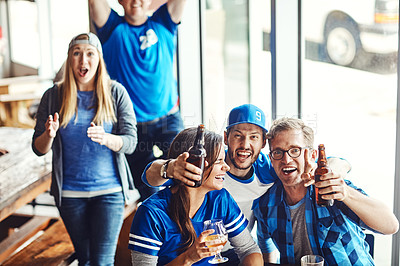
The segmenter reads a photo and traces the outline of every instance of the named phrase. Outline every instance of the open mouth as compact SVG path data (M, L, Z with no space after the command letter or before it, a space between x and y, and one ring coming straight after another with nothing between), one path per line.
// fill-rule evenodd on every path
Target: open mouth
M87 74L88 70L87 68L81 68L79 71L80 76L83 77Z
M223 180L224 180L224 176L226 175L218 175L214 177L216 178L214 179Z
M251 152L245 151L240 151L236 153L236 154L238 158L238 159L243 161L250 157L251 156Z
M286 168L282 168L282 172L285 174L290 174L296 171L298 169L295 167L284 167Z

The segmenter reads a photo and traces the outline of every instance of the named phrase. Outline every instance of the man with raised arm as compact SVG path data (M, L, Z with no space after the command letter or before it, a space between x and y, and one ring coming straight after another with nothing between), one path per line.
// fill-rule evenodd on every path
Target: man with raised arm
M257 230L258 242L266 262L277 262L269 259L270 252L280 251L280 264L300 264L300 260L303 255L315 254L324 257L326 265L374 265L365 236L362 229L368 229L385 234L394 234L398 229L399 224L397 219L389 208L379 201L367 196L364 191L356 187L352 183L333 171L321 176L321 181L315 183L323 199L335 201L332 206L324 207L316 204L314 186L309 186L314 183L311 163L316 161L317 151L313 149L314 135L312 129L304 124L303 120L292 118L282 118L273 122L267 137L269 144L271 161L279 180L260 198L254 211L257 221Z
M124 16L119 16L108 4L107 0L89 0L90 14L96 28L97 34L103 45L104 57L110 76L124 85L128 92L132 101L137 119L138 145L133 155L127 156L131 171L134 177L135 186L139 189L142 201L157 190L144 185L141 180L141 174L148 163L155 159L153 152L153 146L157 145L165 157L169 146L176 134L183 129L183 124L179 109L179 101L176 81L174 75L173 62L176 49L176 37L177 27L180 22L185 5L187 0L169 0L154 12L152 16L149 16L151 0L118 0L124 11Z

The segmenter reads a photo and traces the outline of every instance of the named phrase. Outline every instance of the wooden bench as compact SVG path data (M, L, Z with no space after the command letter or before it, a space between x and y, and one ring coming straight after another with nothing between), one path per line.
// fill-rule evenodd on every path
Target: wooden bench
M68 265L75 260L74 248L62 220L61 219L56 221L45 230L43 234L21 250L9 258L2 264L3 266L34 265ZM118 242L115 261L115 265L131 265L130 252L128 249L129 233L131 224L136 208L136 203L125 206L124 221Z
M2 225L0 231L1 239L3 239L0 243L0 263L6 259L23 244L30 239L39 232L43 230L49 226L51 221L51 217L37 216L32 217L13 215L4 220L1 224Z
M74 249L71 241L62 221L63 220L58 220L49 227L49 228L45 230L43 234L37 238L27 246L17 253L5 261L2 265L6 266L31 265L69 265L74 259Z

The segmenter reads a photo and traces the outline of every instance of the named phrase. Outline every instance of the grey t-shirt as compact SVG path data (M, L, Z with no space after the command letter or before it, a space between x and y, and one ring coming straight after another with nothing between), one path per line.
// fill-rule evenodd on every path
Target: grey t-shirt
M289 206L291 217L292 223L292 227L294 246L294 252L296 263L300 263L301 257L305 255L313 254L307 232L305 217L305 202L303 198L300 202L293 206Z

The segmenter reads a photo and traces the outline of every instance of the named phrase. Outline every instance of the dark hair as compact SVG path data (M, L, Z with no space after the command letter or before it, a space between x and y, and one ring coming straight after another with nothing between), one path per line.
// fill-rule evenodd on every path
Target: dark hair
M190 202L186 186L181 182L174 179L174 187L177 187L177 191L172 194L170 205L170 217L177 225L182 236L182 242L180 246L177 250L180 252L187 250L194 242L197 236L189 216ZM207 179L215 162L218 158L220 150L223 146L223 137L211 131L205 130L205 147L207 155L205 160L208 162L208 166L204 169L204 173L206 176L203 181ZM188 151L193 144L196 136L197 130L196 126L191 128L188 128L180 132L175 138L171 144L169 149L168 158L176 158L184 152Z

